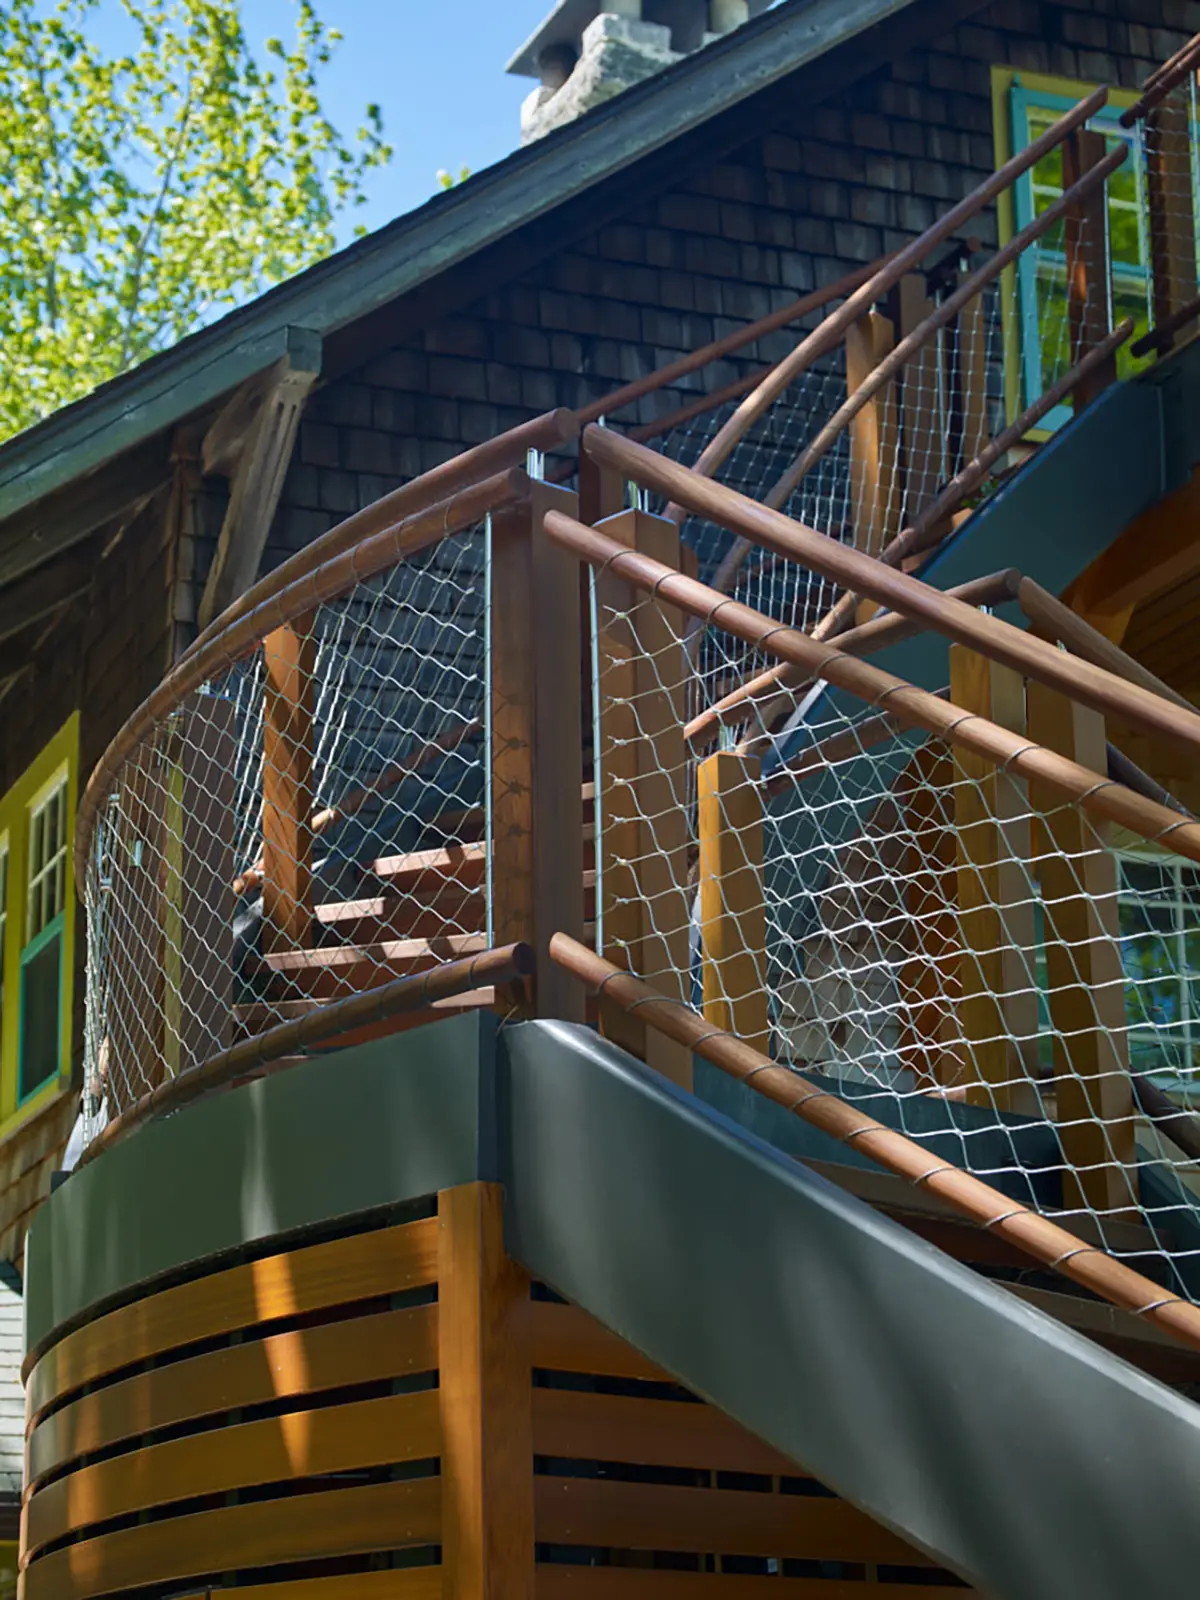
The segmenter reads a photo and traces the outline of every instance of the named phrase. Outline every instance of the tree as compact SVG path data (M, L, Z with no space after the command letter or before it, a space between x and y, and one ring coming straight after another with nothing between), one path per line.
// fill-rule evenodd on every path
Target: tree
M130 49L105 52L88 31L102 2L111 16L116 0L4 0L0 7L0 164L5 190L0 211L0 438L20 429L175 342L212 317L295 273L333 249L337 216L361 202L364 176L390 158L377 106L368 106L354 138L348 143L322 112L317 79L340 35L320 22L311 0L299 0L293 41L267 40L264 65L248 47L237 0L119 0Z

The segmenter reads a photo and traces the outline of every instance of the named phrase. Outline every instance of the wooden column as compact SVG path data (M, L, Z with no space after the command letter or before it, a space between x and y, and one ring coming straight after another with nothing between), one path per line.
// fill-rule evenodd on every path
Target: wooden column
M580 986L548 958L548 940L557 930L583 938L583 843L581 689L581 636L578 560L546 538L543 526L544 513L553 508L577 515L576 495L537 481L528 500L493 517L492 574L492 689L493 925L496 944L525 940L537 951L536 1015L583 1022L584 996Z
M1069 343L1069 364L1073 366L1109 333L1111 269L1108 234L1106 186L1102 185L1074 205L1067 213L1065 226ZM1063 144L1063 187L1070 188L1106 154L1104 135L1083 128L1071 134ZM1116 379L1115 355L1107 360L1101 369L1074 391L1075 410L1081 410Z
M688 669L683 644L685 619L677 608L660 604L601 573L597 595L600 684L598 864L604 955L628 966L674 1000L690 1001L690 907L688 873L690 757L684 737ZM691 1086L691 1057L686 1048L602 1005L601 1020L605 1032L677 1082ZM681 564L679 533L675 523L629 510L601 523L607 535L677 570Z
M1197 295L1197 272L1189 107L1167 99L1147 113L1144 130L1154 325L1159 326ZM1180 328L1173 342L1181 344L1195 333L1197 324L1194 318Z
M906 942L912 955L900 966L898 985L902 1001L900 1056L902 1064L924 1082L945 1088L961 1086L967 1079L964 1064L956 1048L958 1007L961 996L957 902L957 842L954 827L954 762L943 746L931 743L919 751L896 785L896 801L901 810L907 839L903 869L904 900L909 919Z
M312 926L312 835L310 820L313 811L312 742L314 708L315 618L310 616L268 634L264 640L265 692L264 697L263 868L264 953L270 954L308 947Z
M438 1354L441 1437L442 1593L446 1600L534 1600L534 1520L531 1361L527 1343L529 1279L504 1252L500 1186L477 1183L442 1192L438 1199Z
M732 752L718 752L701 763L698 770L699 877L703 1011L709 1021L734 1033L763 1053L769 1053L769 1026L765 966L766 927L762 878L763 856L763 806L759 787L760 763L756 757L742 757Z
M1045 920L1045 946L1060 1140L1068 1168L1064 1176L1063 1206L1109 1213L1136 1205L1136 1166L1134 1105L1127 1050L1124 978L1118 942L1117 863L1094 822L1050 788L1031 785L1031 802L1040 815L1036 827L1036 860ZM1027 690L1029 737L1102 775L1108 770L1104 717L1032 681Z
M934 497L944 477L943 467L947 421L942 403L942 390L940 334L934 333L905 369L903 384L903 438L905 466L903 520L909 524ZM906 274L897 286L900 312L900 334L903 339L935 312L935 305L926 292L924 274Z
M165 1023L164 1054L171 1076L199 1064L232 1043L233 920L236 904L233 887L235 720L233 703L214 695L196 698L181 720L167 782L164 913Z
M895 386L889 383L861 410L850 425L850 504L855 548L876 554L900 531L901 507L896 476L898 445ZM851 326L846 336L846 369L848 393L853 393L894 346L894 324L874 311Z
M987 385L987 330L982 296L975 296L961 311L957 320L957 388L961 427L961 464L966 465L978 456L989 441Z
M1007 1112L1040 1115L1040 1101L1036 1090L1038 1018L1035 973L1036 928L1034 894L1029 871L1032 850L1026 797L1019 782L972 752L954 751L954 814L958 845L957 883L962 997L958 1008L965 1048L969 1101ZM958 645L950 646L950 698L955 705L985 717L1014 732L1025 732L1024 679L1017 673Z

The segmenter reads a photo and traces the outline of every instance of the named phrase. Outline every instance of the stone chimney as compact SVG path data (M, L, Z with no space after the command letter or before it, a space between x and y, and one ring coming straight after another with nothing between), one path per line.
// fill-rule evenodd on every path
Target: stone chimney
M540 85L525 99L521 114L522 144L530 143L729 32L767 9L772 0L561 0L507 66L509 73L538 79Z

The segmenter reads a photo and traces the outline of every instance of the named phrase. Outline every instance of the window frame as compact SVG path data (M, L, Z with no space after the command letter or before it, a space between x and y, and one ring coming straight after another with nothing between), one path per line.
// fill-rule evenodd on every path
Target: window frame
M1181 858L1122 851L1116 853L1118 872L1117 902L1118 920L1121 906L1156 907L1171 912L1171 926L1164 936L1169 936L1175 959L1168 980L1179 987L1181 1013L1178 1024L1165 1026L1170 1043L1190 1055L1193 1046L1200 1052L1200 1004L1193 1004L1193 973L1187 962L1186 943L1189 936L1200 932L1200 867ZM1171 876L1170 898L1155 899L1126 887L1124 869L1127 865L1153 868ZM1145 1074L1159 1086L1189 1098L1200 1095L1200 1065L1193 1072L1166 1066L1151 1069ZM1133 1021L1126 998L1126 1037L1131 1067L1134 1039L1155 1037L1156 1028ZM1124 981L1127 989L1133 981L1125 969L1124 944L1139 935L1118 932ZM1197 898L1189 903L1182 876L1188 872L1196 873ZM1197 920L1190 929L1185 918L1189 912ZM1195 972L1196 985L1200 985L1200 967ZM1147 982L1163 981L1155 976Z

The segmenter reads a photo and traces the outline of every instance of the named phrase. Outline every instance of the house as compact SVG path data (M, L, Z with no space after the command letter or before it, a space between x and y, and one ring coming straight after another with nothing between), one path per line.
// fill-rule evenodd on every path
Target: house
M0 618L7 618L0 822L3 976L0 1252L17 1264L81 1107L91 1155L37 1216L26 1283L30 1461L25 1594L182 1593L225 1581L258 1594L530 1592L603 1594L771 1578L928 1592L960 1579L993 1593L1062 1593L1028 1533L1031 1503L1064 1531L1063 1570L1086 1591L1128 1595L1145 1572L1179 1583L1197 1554L1181 1498L1195 1465L1194 1125L1185 1110L1194 1045L1192 773L1196 267L1191 48L1200 6L1056 0L794 0L772 9L563 3L513 62L540 75L522 150L0 447ZM602 963L611 956L758 1053L741 1074L779 1085L764 1051L835 1086L838 1109L814 1135L715 1078L686 1022L662 1034ZM937 1192L902 1201L889 1185L923 1150L986 1181L1005 1207L982 1245ZM1029 1446L985 1528L954 1499L982 1437L989 1473L1014 1460L1014 1425ZM1152 1463L1153 1524L1102 1469L1116 1417ZM612 539L704 586L645 601ZM1118 1310L1019 1279L1022 1242ZM890 673L794 637L850 625ZM923 1420L947 1381L960 1400L940 1459ZM829 1138L838 1117L849 1139L905 1135L879 1166ZM825 1165L850 1196L800 1178L780 1149ZM535 946L537 1018L497 1034L494 1013L527 1015ZM809 1362L794 1405L779 1404L795 1349ZM1178 56L1171 87L1143 114L1147 80ZM441 1020L409 1032L415 988ZM760 614L718 614L712 585ZM804 1272L771 1271L803 1236ZM619 54L627 89L597 88ZM1066 1515L1082 1480L1091 1521Z

